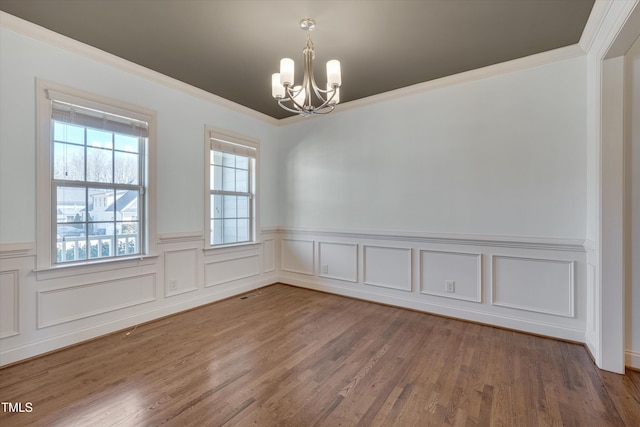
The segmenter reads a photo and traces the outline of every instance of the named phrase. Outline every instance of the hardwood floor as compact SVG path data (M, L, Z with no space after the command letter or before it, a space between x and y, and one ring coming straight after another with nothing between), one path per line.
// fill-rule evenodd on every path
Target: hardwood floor
M186 426L445 426L640 426L640 372L630 371L624 376L597 370L583 346L277 284L255 291L250 299L233 298L137 327L128 336L125 331L0 370L0 401L32 403L32 411L20 413L0 412L0 426L34 426L153 426L157 425Z

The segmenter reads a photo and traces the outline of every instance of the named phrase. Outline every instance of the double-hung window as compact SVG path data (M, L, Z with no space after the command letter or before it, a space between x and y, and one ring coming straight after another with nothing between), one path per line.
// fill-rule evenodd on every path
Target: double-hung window
M49 111L48 144L45 150L49 165L38 172L48 175L50 225L49 229L50 244L49 249L50 265L73 263L138 256L148 254L148 200L149 172L148 168L149 132L152 116L52 89L44 88L44 94Z
M237 136L230 135L207 128L207 163L206 167L207 191L207 211L208 247L255 242L256 236L256 174L258 154L258 145L256 141Z

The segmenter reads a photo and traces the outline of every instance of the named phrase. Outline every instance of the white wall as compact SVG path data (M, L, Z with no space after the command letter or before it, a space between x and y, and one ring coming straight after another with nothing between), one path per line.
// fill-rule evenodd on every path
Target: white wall
M626 303L626 331L625 338L627 357L627 363L640 368L640 119L640 57L640 37L626 55L628 93L629 97L626 105L629 110L627 114L629 135L625 155L626 177L625 181L627 186L626 196L627 234L627 248L630 252L627 258Z
M281 177L284 226L344 229L458 233L463 234L570 238L585 239L586 180L586 64L584 56L454 86L344 112L336 112L320 119L289 126L283 130L281 156L284 163Z

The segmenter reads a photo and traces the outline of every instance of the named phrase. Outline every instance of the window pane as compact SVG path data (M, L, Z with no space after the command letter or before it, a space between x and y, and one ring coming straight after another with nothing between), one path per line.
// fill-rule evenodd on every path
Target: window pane
M237 217L237 196L229 196L225 195L223 198L223 208L224 206L223 217L226 218L233 218Z
M239 219L237 223L238 225L237 230L238 228L237 235L237 241L240 242L248 241L249 239L249 230L250 232L249 225L249 219Z
M217 165L221 166L222 164L222 152L214 151L212 151L211 154L211 163Z
M223 243L222 220L212 220L211 223L211 243L212 245L221 244Z
M227 191L236 191L235 180L235 169L231 168L223 167L222 170L222 190Z
M89 204L91 219L93 221L114 221L115 201L115 189L111 188L107 189L103 188L89 188Z
M124 222L116 224L119 232L117 237L118 241L118 251L128 255L139 253L139 224L136 222Z
M247 157L240 156L236 156L236 167L237 169L241 169L248 170L249 164L249 158Z
M237 199L237 217L240 218L249 218L249 197L247 196L238 196Z
M238 169L237 171L236 169L236 191L239 192L248 192L249 190L249 174L247 170L242 170Z
M138 154L116 151L114 154L115 165L114 166L114 183L119 183L137 185L139 180L139 165L138 161L139 159Z
M132 153L139 153L139 138L131 136L119 134L114 134L115 149L121 151Z
M56 206L56 222L61 223L71 222L72 223L80 223L85 221L85 214L87 211L86 207L85 188L81 187L74 187L58 186L56 190L57 203Z
M113 163L112 155L113 151L99 148L87 147L87 181L92 182L102 182L109 183L113 182L112 171L112 161Z
M114 254L114 235L107 235L105 236L95 236L89 239L89 258L97 258L113 256Z
M237 219L223 219L223 235L224 233L223 242L226 243L232 243L237 242Z
M81 127L67 124L60 122L54 121L54 140L57 141L70 142L68 143L84 145L85 138L84 131L84 127Z
M89 234L91 237L102 238L108 238L114 234L115 234L115 226L113 221L108 222L104 221L105 222L93 222L88 224L89 230Z
M212 166L211 169L211 189L214 190L222 190L222 167L220 166Z
M82 146L55 142L53 148L54 154L53 175L54 179L65 180L75 180L84 181L84 147Z
M100 148L113 149L113 133L105 131L87 128L87 146L89 147Z
M115 215L116 220L121 221L137 221L140 219L138 209L138 204L139 192L136 190L120 190L116 192Z
M62 240L71 241L84 240L85 232L85 223L63 223L57 225L57 239Z
M222 152L222 165L226 167L235 167L235 160L236 156L232 154Z
M74 261L87 259L86 240L81 237L74 238L58 239L57 248L57 259L60 261Z
M211 217L215 219L223 218L223 196L221 195L212 195L211 198Z

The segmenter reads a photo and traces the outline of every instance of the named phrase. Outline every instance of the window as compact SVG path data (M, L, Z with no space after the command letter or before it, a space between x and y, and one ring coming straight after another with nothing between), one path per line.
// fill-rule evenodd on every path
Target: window
M256 217L256 173L258 153L258 142L208 129L206 174L207 186L207 229L209 238L208 247L234 244L255 242Z
M48 251L38 250L39 257L48 252L49 263L39 260L39 267L145 255L150 251L148 247L149 165L149 144L150 124L154 116L104 103L49 88L41 88L42 103L46 105L47 117L42 117L41 122L47 121L48 129L42 123L40 164L48 159L48 165L40 168L39 186L46 179L49 188L48 192L39 187L39 193L47 193L48 224L39 218L39 228L48 230ZM44 200L38 207L45 207ZM44 236L39 229L38 237Z

